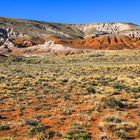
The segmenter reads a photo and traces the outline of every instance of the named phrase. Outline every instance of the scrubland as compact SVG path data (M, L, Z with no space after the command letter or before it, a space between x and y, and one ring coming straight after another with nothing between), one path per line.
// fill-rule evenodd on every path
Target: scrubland
M44 140L48 139L53 140L103 140L133 139L138 140L140 139L140 51L136 50L126 50L122 51L97 51L90 53L78 55L64 56L49 56L47 55L43 57L12 57L2 58L0 61L0 140L33 140Z

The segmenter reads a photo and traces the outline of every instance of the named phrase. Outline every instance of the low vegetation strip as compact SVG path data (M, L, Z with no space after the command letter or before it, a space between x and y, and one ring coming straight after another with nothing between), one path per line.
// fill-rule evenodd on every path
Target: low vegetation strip
M4 57L0 59L0 139L13 140L31 139L44 140L48 139L53 140L57 139L68 140L74 139L89 140L95 139L99 140L106 139L131 139L140 140L140 125L139 121L140 117L140 51L126 51L96 51L92 53L69 56L60 56L30 57L29 58L23 57Z

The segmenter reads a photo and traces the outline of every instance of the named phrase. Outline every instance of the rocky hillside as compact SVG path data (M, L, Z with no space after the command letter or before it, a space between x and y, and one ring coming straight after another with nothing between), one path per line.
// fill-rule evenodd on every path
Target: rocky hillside
M108 23L83 24L69 24L51 23L39 21L16 19L0 17L0 52L3 54L7 53L18 54L36 54L49 53L57 55L58 54L66 54L64 55L79 53L83 53L91 51L95 49L107 49L111 50L130 49L140 49L140 26L130 23L123 23L119 22L119 23L114 22Z

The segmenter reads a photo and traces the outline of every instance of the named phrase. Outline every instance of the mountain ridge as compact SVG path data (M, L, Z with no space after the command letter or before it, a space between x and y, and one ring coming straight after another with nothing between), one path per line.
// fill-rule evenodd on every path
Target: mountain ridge
M60 50L64 52L67 50L74 50L72 54L74 54L76 48L77 49L78 49L82 48L82 52L86 52L83 50L88 50L92 51L96 49L108 49L112 50L135 49L140 49L140 26L133 23L121 22L100 22L92 24L68 24L56 23L52 23L41 21L31 20L27 20L16 18L17 19L11 18L0 17L0 51L4 53L15 52L18 54L19 50L24 54L28 52L32 53L37 52L36 47L36 45L40 45L44 50L44 48L42 45L50 44L45 42L51 41L53 45L53 49L54 51L56 47L57 52L55 52L56 55L58 51L57 47L62 48ZM51 46L46 46L46 50L48 50L49 49L47 47L51 48L49 47ZM44 51L42 52L47 53L48 53L48 51ZM69 49L64 49L66 48L71 48ZM49 53L51 52L50 50ZM65 53L68 54L70 53Z

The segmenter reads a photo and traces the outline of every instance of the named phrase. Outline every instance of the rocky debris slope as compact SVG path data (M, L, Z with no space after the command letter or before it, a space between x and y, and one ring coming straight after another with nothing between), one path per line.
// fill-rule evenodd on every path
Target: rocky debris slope
M59 54L61 53L66 55L71 54L88 52L87 49L108 49L112 50L125 49L140 49L140 28L138 25L130 23L114 22L106 23L84 24L69 24L51 23L39 21L16 19L0 17L0 52L5 53L15 53L19 54L30 53L28 54L35 53L48 53Z

